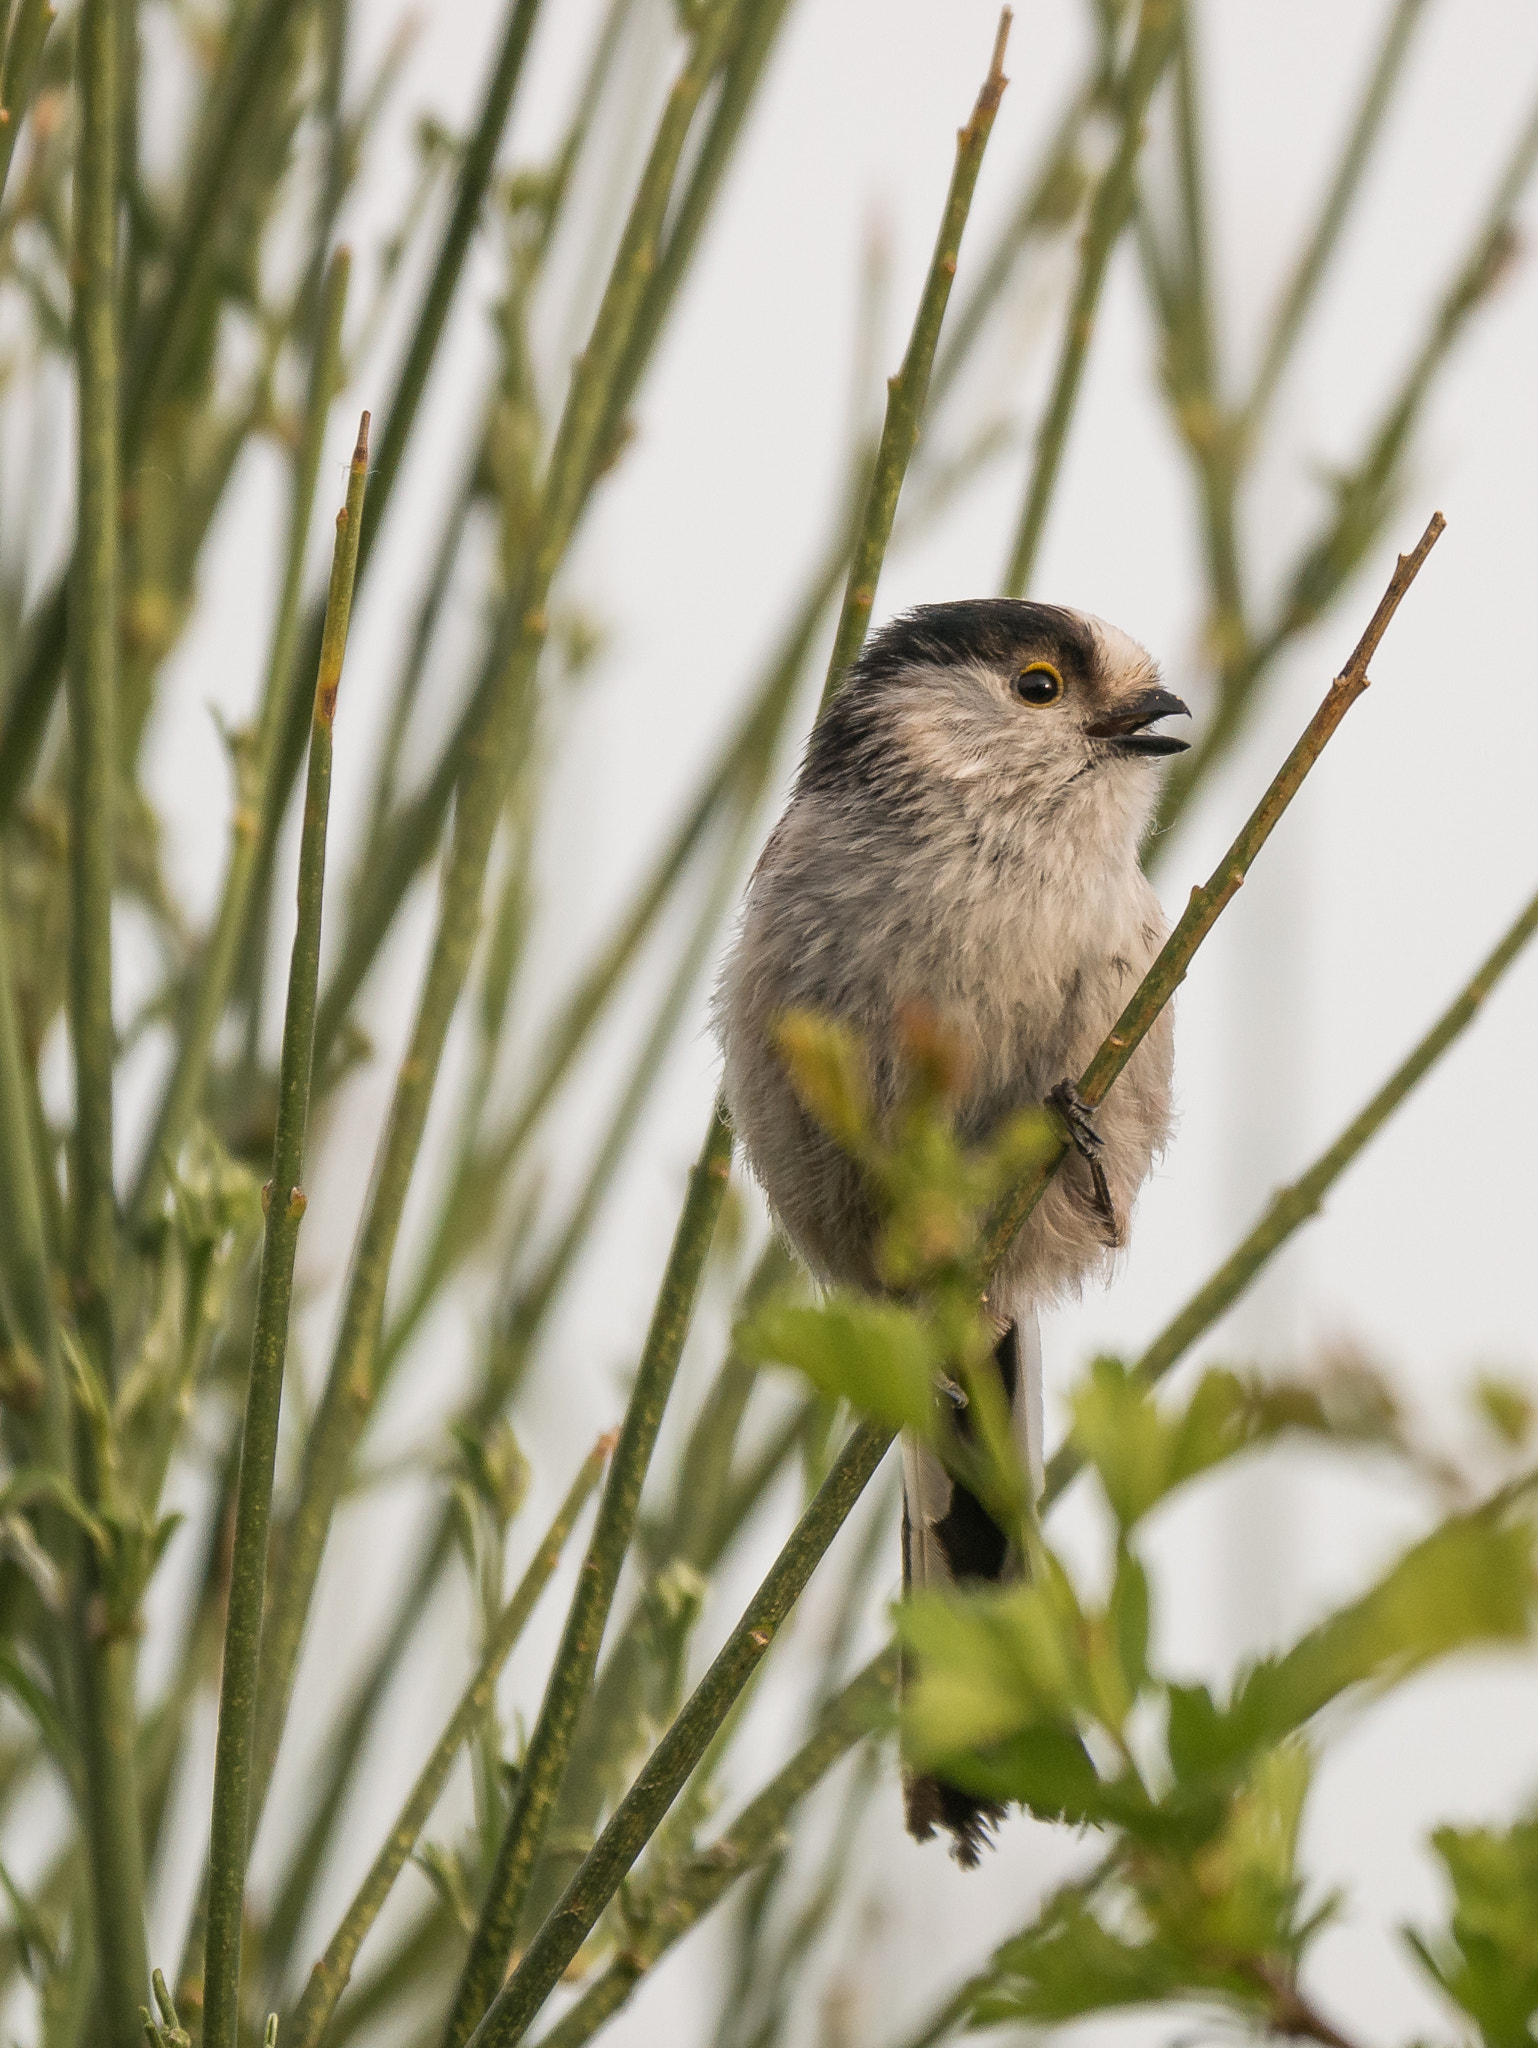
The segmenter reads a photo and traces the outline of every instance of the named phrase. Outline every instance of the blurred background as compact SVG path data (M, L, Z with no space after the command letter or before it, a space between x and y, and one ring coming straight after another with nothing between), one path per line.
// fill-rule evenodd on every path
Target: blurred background
M1516 236L1416 413L1381 531L1319 621L1285 646L1201 799L1150 850L1171 913L1226 843L1334 674L1403 550L1439 506L1449 527L1376 658L1375 678L1178 996L1177 1139L1144 1195L1115 1285L1053 1315L1044 1332L1050 1397L1098 1349L1136 1353L1247 1229L1274 1187L1298 1174L1434 1017L1538 880L1538 201L1518 204ZM797 0L639 396L632 435L561 573L583 659L550 690L538 742L545 775L513 1055L487 1101L515 1095L520 1048L596 953L738 716L836 530L854 445L879 420L884 378L900 361L949 173L997 14L988 0ZM1462 1443L1475 1433L1468 1391L1482 1369L1537 1387L1538 1079L1531 1056L1538 960L1520 964L1489 1010L1203 1350L1203 1357L1301 1368L1338 1352L1379 1363L1433 1442ZM1522 0L1424 0L1357 198L1272 399L1239 505L1244 576L1258 618L1274 611L1337 482L1357 464L1478 233L1538 95L1538 17ZM1334 1751L1311 1811L1306 1860L1321 1891L1348 1895L1316 1990L1363 2043L1404 2039L1438 2018L1397 1936L1437 1903L1430 1824L1504 1813L1538 1789L1538 1674L1529 1661L1465 1663L1407 1686ZM1135 233L1113 255L1031 593L1104 615L1144 641L1202 726L1213 710L1209 593L1197 481L1160 373L1166 352ZM1307 242L1393 11L1379 0L1195 6L1219 385L1251 385L1279 299ZM791 1854L808 1873L841 1838L848 1866L762 2040L896 2045L1087 1850L1064 1832L1013 1819L975 1874L903 1836L895 1769L853 1806L848 1771L812 1801ZM1414 1526L1411 1504L1323 1451L1245 1465L1196 1490L1157 1525L1166 1651L1209 1676L1281 1640L1359 1584ZM709 963L688 979L687 1001L642 1114L547 1320L513 1422L534 1470L531 1529L546 1516L595 1431L615 1421L717 1067L707 1022ZM143 776L162 814L167 879L194 929L213 915L228 841L232 796L221 726L253 715L281 570L287 458L272 439L247 442L216 517L197 577L196 605L160 681ZM877 621L909 604L999 589L1077 260L1077 231L1045 236L949 388L881 584ZM339 1521L312 1621L274 1811L302 1810L324 1722L383 1625L434 1488L419 1458L469 1380L473 1352L506 1283L497 1233L430 1307L368 1441L376 1482ZM494 227L474 249L354 626L336 750L332 872L346 876L366 820L399 655L499 374L507 252ZM379 0L353 11L349 92L373 77L411 16L411 43L343 213L364 303L416 185L425 123L468 128L504 11L490 0ZM635 0L553 248L529 336L538 381L555 398L580 343L677 49L664 0ZM317 1382L431 928L429 877L366 983L358 1018L374 1042L335 1098L301 1243L301 1369ZM1091 9L1056 0L1018 10L998 119L961 256L957 304L1094 61ZM579 1187L706 894L684 890L659 923L535 1137L540 1200L556 1215ZM311 1907L321 1937L349 1895L462 1677L468 1597L445 1595L424 1625L389 1695L334 1863ZM764 1677L727 1774L734 1801L754 1789L782 1752L830 1626L841 1562L869 1537L880 1545L851 1658L881 1641L898 1582L895 1493L873 1487ZM745 2042L721 2030L736 1955L730 1914L695 1934L644 1985L610 2037L628 2043ZM540 14L505 153L509 168L542 162L557 147L602 11L569 2ZM432 757L458 701L494 545L471 517L402 753L404 780ZM416 241L375 341L331 414L319 503L340 502L358 406L381 403L426 275ZM782 1539L800 1498L788 1468L706 1591L699 1669ZM729 1319L729 1289L712 1284L660 1453L660 1477L701 1397ZM535 1712L563 1603L547 1599L504 1686L507 1719ZM125 1068L125 1173L143 1143L167 1054L152 1029ZM771 822L806 728L821 668L810 661L738 878ZM174 1953L197 1879L173 1854L157 1897L152 1949ZM453 1118L437 1115L408 1211L402 1272L418 1246ZM176 1540L154 1600L184 1595L206 1475L180 1473L190 1532ZM1174 176L1167 93L1154 106L1145 177L1156 216ZM201 1708L181 1827L197 1833L214 1712ZM152 984L153 948L120 931L121 1003ZM1176 2038L1134 2018L1076 2037L1117 2043ZM1094 1503L1075 1497L1063 1541L1091 1553ZM457 1778L435 1832L470 1812L469 1772ZM275 902L288 903L297 832L284 829ZM738 1224L748 1258L766 1225L754 1193ZM28 515L68 531L68 487ZM166 133L178 119L175 63L162 67ZM473 1071L464 1025L449 1045L453 1077ZM270 1881L280 1847L260 1838L253 1882ZM317 518L311 570L322 575L329 521Z

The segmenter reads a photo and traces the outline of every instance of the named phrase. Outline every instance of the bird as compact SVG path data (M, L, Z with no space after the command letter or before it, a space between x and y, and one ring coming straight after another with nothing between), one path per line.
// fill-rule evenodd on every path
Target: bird
M893 1112L903 1093L903 1019L921 1008L960 1052L957 1137L981 1145L1031 1105L1055 1104L1075 1146L997 1267L985 1300L1019 1454L1038 1492L1043 1467L1040 1312L1106 1274L1126 1238L1133 1202L1172 1129L1173 1023L1166 1008L1092 1117L1074 1085L1158 952L1168 926L1139 859L1165 759L1189 743L1158 728L1165 718L1190 715L1137 640L1089 613L1027 600L977 599L921 604L871 634L810 734L788 801L752 873L716 985L713 1013L730 1124L781 1233L817 1283L877 1291L876 1218L858 1165L806 1111L777 1039L785 1015L804 1011L842 1025L863 1043L875 1118ZM1024 1573L1018 1547L926 1446L904 1440L903 1577L906 1590L1007 1583ZM974 1866L1001 1809L938 1779L907 1773L906 1824L919 1840L946 1829L957 1861Z

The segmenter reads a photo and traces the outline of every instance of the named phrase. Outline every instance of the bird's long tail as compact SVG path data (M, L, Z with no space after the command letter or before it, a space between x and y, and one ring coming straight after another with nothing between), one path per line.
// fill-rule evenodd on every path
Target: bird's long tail
M1022 1577L1025 1564L1017 1544L1000 1529L974 1495L952 1477L934 1453L907 1436L903 1444L903 1576L905 1593L959 1586L1009 1583ZM1021 1461L1038 1492L1042 1482L1042 1368L1039 1329L1034 1312L1019 1316L1000 1336L994 1354L1011 1407L1011 1417ZM1003 1809L936 1778L907 1772L903 1781L908 1832L922 1841L942 1827L952 1835L952 1855L964 1866L973 1867Z

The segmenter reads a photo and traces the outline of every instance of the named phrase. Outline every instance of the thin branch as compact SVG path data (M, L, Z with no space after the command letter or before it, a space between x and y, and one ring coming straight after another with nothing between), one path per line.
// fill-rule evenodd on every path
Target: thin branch
M1074 411L1105 277L1114 248L1131 214L1136 192L1135 175L1147 109L1171 54L1179 24L1179 9L1174 0L1142 0L1137 34L1120 87L1121 121L1116 147L1096 189L1084 234L1078 275L1069 309L1055 378L1038 437L1035 456L1003 584L1005 594L1019 598L1028 587Z
M147 1224L164 1187L165 1176L201 1098L214 1037L224 1011L248 918L258 868L260 823L276 774L279 739L299 680L295 649L304 564L330 404L341 380L341 335L350 266L349 252L338 250L326 277L303 430L295 459L286 561L257 734L249 758L237 759L237 787L229 865L213 930L204 949L170 1074L147 1143L128 1214L138 1227Z
M0 70L0 105L5 119L0 131L0 198L4 194L18 134L29 111L41 53L57 14L49 0L19 0L6 41L3 66Z
M1193 889L1189 903L1142 982L1078 1082L1080 1093L1091 1108L1101 1102L1186 974L1195 953L1242 884L1257 855L1350 707L1368 686L1367 668L1394 614L1446 523L1437 512L1411 555L1401 556L1385 593L1351 657L1252 814L1204 886ZM979 1270L991 1275L1071 1149L1066 1130L1043 1158L1006 1197L989 1222L979 1252Z
M588 1693L610 1606L632 1539L642 1486L680 1359L730 1169L731 1138L724 1116L718 1109L693 1172L584 1565L521 1769L512 1808L445 2029L445 2048L456 2048L471 2035L502 1979L512 1950L532 1868L565 1776L579 1709Z
M493 1707L498 1677L555 1570L574 1525L599 1482L614 1439L605 1436L590 1453L515 1592L494 1625L479 1668L464 1691L402 1807L401 1812L320 1960L315 1963L304 1993L284 2034L285 2048L317 2048L350 1978L354 1961L440 1797L460 1749L485 1720Z
M919 436L937 345L959 259L960 246L987 143L1007 81L1001 68L1013 15L1006 7L1000 18L989 69L968 123L959 132L953 173L918 312L901 367L890 383L882 432L868 489L862 526L852 557L822 700L825 709L864 642L904 479Z
M791 1584L791 1604L885 1450L887 1438L862 1430L784 1551L756 1601L708 1676L672 1727L533 1945L512 1982L486 2010L511 1948L538 1838L510 1849L513 1836L528 1833L516 1807L445 2037L444 2048L459 2048L484 2010L487 2039L515 2039L549 1989L531 1989L590 1908L595 1919L706 1748L761 1656L779 1619L766 1629L762 1619ZM901 371L891 384L881 445L867 494L823 699L826 704L863 638L906 469L913 450L971 197L1004 82L1001 66L1010 17L1005 9L984 84L971 120L958 137L957 156L940 232ZM704 1156L718 1143L723 1183L731 1147L723 1107L718 1102ZM527 2008L504 2003L519 1982ZM495 1942L484 1931L494 1911L500 1921ZM562 1653L575 1659L576 1645L569 1635ZM550 1807L560 1786L557 1777L548 1791ZM523 1805L527 1767L517 1800ZM596 1658L597 1641L582 1654Z
M511 2048L518 2043L702 1757L880 1463L893 1438L888 1430L868 1424L858 1427L711 1666L663 1738L474 2033L474 2048Z
M1244 438L1253 443L1289 360L1353 204L1400 75L1415 30L1427 0L1397 0L1348 139L1313 232L1283 292L1271 325L1252 391L1240 414Z
M1351 1123L1299 1179L1274 1197L1260 1221L1228 1259L1146 1349L1133 1370L1149 1385L1161 1380L1195 1342L1221 1318L1267 1262L1298 1229L1320 1211L1325 1195L1436 1063L1474 1021L1489 994L1538 932L1538 897L1534 896L1452 1003ZM1083 1461L1071 1443L1066 1443L1048 1464L1043 1501L1050 1506L1080 1469Z
M1168 846L1172 828L1185 816L1196 794L1233 747L1255 698L1260 680L1289 643L1321 617L1382 530L1400 479L1405 451L1428 394L1475 311L1488 299L1507 269L1514 246L1513 211L1538 163L1538 106L1535 102L1499 181L1480 230L1436 308L1423 341L1373 433L1361 461L1334 486L1330 508L1315 538L1303 549L1285 579L1274 619L1223 671L1218 698L1195 748L1176 763L1163 788L1152 843Z
M350 470L346 504L338 515L322 652L313 700L311 746L299 865L297 922L290 969L279 1079L279 1102L241 1451L213 1786L205 1960L205 2048L237 2048L242 1920L250 1823L252 1756L271 1505L297 1240L306 1205L302 1182L312 1068L335 713L346 648L368 471L368 414L364 412Z
M119 358L116 325L116 249L118 218L119 32L116 0L85 0L76 44L82 122L75 190L76 338L79 416L79 537L71 585L69 684L72 904L69 1017L75 1067L75 1127L71 1158L71 1272L76 1320L91 1367L109 1397L116 1384L113 1308L116 1220L113 1178L113 1065L111 924L115 869L119 518ZM143 1850L134 1758L136 1656L132 1624L90 1628L91 1602L100 1596L98 1561L83 1572L77 1613L87 1828L103 2029L113 2048L138 2048L137 2010L149 1977L143 1904ZM105 1505L112 1480L88 1425L83 1431L82 1485L91 1509Z
M298 1502L288 1523L263 1651L263 1723L259 1730L257 1771L263 1787L270 1776L297 1661L300 1639L331 1522L359 1436L372 1408L386 1288L400 1222L450 1024L472 958L484 878L511 779L527 737L550 588L583 508L594 443L650 269L680 158L697 107L718 65L734 10L722 3L706 18L666 103L586 351L578 361L551 457L528 564L499 629L499 688L466 758L430 960L407 1052L400 1069L324 1394L308 1438Z
M895 1646L887 1645L824 1707L814 1732L714 1844L675 1871L666 1872L666 1886L621 1953L588 1988L558 2024L541 2038L538 2048L579 2048L627 2002L638 1982L747 1876L777 1853L789 1815L849 1752L870 1734L879 1713L893 1695L898 1661Z

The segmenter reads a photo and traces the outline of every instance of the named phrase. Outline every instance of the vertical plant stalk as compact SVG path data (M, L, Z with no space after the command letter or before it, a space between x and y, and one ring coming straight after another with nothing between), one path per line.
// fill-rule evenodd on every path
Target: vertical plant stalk
M498 1678L555 1570L574 1525L599 1482L615 1439L606 1435L590 1453L517 1588L495 1624L479 1668L464 1691L407 1798L396 1821L321 1958L314 1965L305 1990L284 2035L285 2048L317 2048L349 1981L354 1961L440 1797L460 1749L481 1725L493 1706Z
M902 487L919 434L937 345L959 259L960 244L987 144L1007 81L1001 67L1013 16L1007 7L1001 14L989 70L968 123L959 131L955 165L920 307L899 372L890 382L882 432L867 496L863 525L853 552L823 698L824 710L863 645Z
M6 41L3 69L0 73L0 173L0 197L3 197L18 136L30 105L38 61L55 17L55 10L48 0L19 0Z
M726 64L706 128L653 263L622 360L612 380L600 429L593 438L584 501L614 458L622 442L624 418L687 269L786 12L789 0L753 0L745 25ZM436 850L455 785L457 768L497 686L498 660L489 659L437 765L418 795L379 832L378 882L372 877L322 1001L318 1048L323 1060L412 880Z
M1497 983L1538 933L1538 898L1535 894L1448 1008L1341 1134L1297 1181L1274 1196L1258 1224L1144 1352L1133 1369L1148 1385L1158 1382L1226 1312L1265 1264L1299 1228L1317 1214L1329 1190L1437 1062L1472 1023ZM1078 1472L1084 1462L1070 1440L1048 1461L1043 1506L1051 1505Z
M188 309L214 255L222 215L229 204L233 184L248 161L249 121L261 106L267 69L280 49L299 0L265 0L260 9L250 9L216 81L217 108L201 125L213 142L193 168L169 255L170 278L166 290L136 324L125 377L121 421L123 459L132 465L184 331ZM0 818L9 816L27 783L47 725L66 641L67 588L79 571L73 562L63 584L41 601L29 625L26 654L0 732Z
M265 1194L267 1212L241 1452L216 1751L209 1857L209 1898L205 1955L204 2048L237 2048L242 1914L249 1831L251 1768L272 1491L296 1247L306 1202L301 1183L311 1078L335 710L346 645L368 468L368 413L364 413L352 460L346 504L339 514L320 663L313 703L310 757L299 865L297 924L291 960L281 1058L273 1172Z
M1142 982L1080 1079L1079 1092L1091 1109L1101 1102L1186 974L1194 955L1243 882L1255 858L1352 704L1369 685L1367 668L1397 608L1446 524L1440 513L1435 513L1411 556L1400 556L1389 586L1344 670L1336 677L1319 708L1239 834L1205 884L1193 889L1187 907ZM979 1252L980 1271L990 1276L1071 1149L1070 1139L1064 1130L1052 1147L1007 1196L990 1219Z
M1397 0L1356 118L1314 230L1288 282L1274 316L1254 385L1241 415L1245 440L1253 441L1270 406L1351 209L1427 0Z
M372 1409L386 1287L399 1225L449 1027L473 956L484 878L508 789L530 724L535 675L546 632L549 590L584 506L595 442L655 256L678 166L696 109L718 67L735 11L727 0L704 17L664 108L586 351L577 363L551 456L526 571L506 607L498 636L498 689L467 745L431 955L406 1057L400 1069L327 1382L308 1442L298 1501L287 1526L264 1649L263 1716L257 1743L257 1782L264 1788L275 1758L311 1594L355 1446Z
M116 327L117 150L119 121L117 5L111 0L86 0L79 24L77 55L82 124L75 178L76 350L79 422L78 537L71 589L68 683L71 765L71 884L69 1015L75 1074L75 1125L72 1145L70 1274L77 1325L92 1368L109 1396L116 1379L113 1326L115 1235L111 923L115 868L118 521L119 354ZM116 1614L93 1560L81 1575L76 1617L89 1853L102 2025L110 2048L138 2048L137 2009L149 1977L143 1910L143 1850L134 1758L136 1728L135 1649L133 1626ZM109 1473L84 1430L83 1489L92 1508L102 1505L111 1485Z
M339 248L326 275L301 441L296 455L285 570L252 758L237 760L237 788L229 865L214 925L200 961L186 1021L180 1033L173 1067L149 1137L128 1212L135 1225L147 1224L161 1195L168 1169L202 1097L214 1037L224 1011L249 914L258 862L260 825L276 774L278 747L298 672L295 654L305 555L331 399L341 380L341 336L350 267L349 251ZM350 544L358 545L355 524Z
M470 140L462 156L453 203L397 382L385 409L376 458L370 512L360 543L359 577L366 577L376 536L382 528L478 222L482 214L501 142L511 111L541 0L511 0L503 35ZM261 825L262 860L268 860L302 751L303 729L292 716L279 740L278 770ZM312 617L306 628L307 646L316 647L320 623Z
M457 2048L469 2037L505 1974L534 1863L565 1775L579 1710L588 1693L610 1606L633 1534L641 1490L682 1352L730 1169L731 1137L724 1113L718 1105L690 1183L586 1557L518 1781L514 1802L444 2033L445 2048Z
M564 1778L578 1711L589 1686L610 1603L633 1528L641 1481L676 1369L729 1171L732 1141L723 1103L717 1102L681 1220L587 1564L547 1689L496 1866L443 2036L444 2048L463 2048L500 1982L513 1947L533 1865ZM940 232L901 372L892 382L880 449L866 499L824 694L825 704L863 639L902 484L916 441L931 369L978 171L1005 83L1001 67L1011 16L1002 14L990 66L970 122L962 131ZM684 1316L671 1312L680 1278L690 1284ZM627 1467L627 1437L640 1457L637 1468Z
M870 1735L895 1686L897 1659L896 1645L888 1645L823 1707L814 1732L713 1845L663 1878L667 1888L654 1913L556 2026L541 2037L541 2048L579 2048L627 2002L637 1983L711 1911L737 1883L779 1851L790 1813L851 1749Z
M471 2038L474 2048L511 2048L520 2040L706 1751L891 1444L892 1431L868 1423L858 1427L703 1679L663 1738Z
M1179 26L1181 12L1175 0L1142 0L1137 33L1120 89L1121 123L1115 149L1095 193L1083 238L1078 275L1068 313L1059 359L1003 584L1005 595L1021 598L1028 586L1060 467L1111 255L1132 213L1136 189L1136 171L1148 106L1170 58Z
M10 969L8 921L0 909L0 1186L5 1192L5 1226L0 1235L0 1296L8 1307L13 1344L26 1351L42 1382L42 1403L34 1458L67 1479L72 1471L68 1399L57 1338L41 1180L31 1116L26 1055ZM3 872L0 868L0 899L3 903Z

